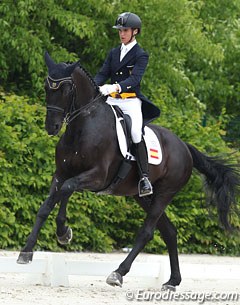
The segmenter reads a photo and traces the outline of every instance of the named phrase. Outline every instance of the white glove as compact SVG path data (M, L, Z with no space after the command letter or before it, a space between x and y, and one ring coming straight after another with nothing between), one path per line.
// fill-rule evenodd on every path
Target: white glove
M118 92L119 90L119 85L117 84L106 84L102 86L99 86L99 89L102 94L102 95L106 96L114 92Z

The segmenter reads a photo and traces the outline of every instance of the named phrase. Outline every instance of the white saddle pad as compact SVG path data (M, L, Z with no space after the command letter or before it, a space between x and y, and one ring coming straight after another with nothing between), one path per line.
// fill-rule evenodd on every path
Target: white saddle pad
M145 125L144 132L145 132L144 137L143 135L145 141L148 153L148 161L149 163L154 165L158 165L161 163L162 159L162 150L158 139L156 135L153 130L146 126ZM128 157L131 157L131 160L135 160L135 157L128 152L127 142L126 137L124 131L122 127L121 120L123 120L123 118L118 118L115 111L113 107L111 106L112 109L114 113L116 121L116 127L119 146L121 153L125 159L128 155Z

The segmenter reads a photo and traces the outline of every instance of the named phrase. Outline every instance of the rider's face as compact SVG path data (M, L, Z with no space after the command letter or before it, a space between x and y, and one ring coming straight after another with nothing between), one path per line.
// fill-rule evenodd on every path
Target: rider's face
M125 29L120 29L119 31L119 35L121 42L121 43L125 44L125 45L129 43L134 39L135 39L134 35L132 38L133 30L130 28L123 28Z

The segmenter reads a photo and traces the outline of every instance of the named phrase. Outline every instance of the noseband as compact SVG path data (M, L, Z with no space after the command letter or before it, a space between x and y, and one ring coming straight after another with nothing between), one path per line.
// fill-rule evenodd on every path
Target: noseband
M48 105L47 108L48 111L52 111L62 113L64 113L64 109L59 107L55 106Z

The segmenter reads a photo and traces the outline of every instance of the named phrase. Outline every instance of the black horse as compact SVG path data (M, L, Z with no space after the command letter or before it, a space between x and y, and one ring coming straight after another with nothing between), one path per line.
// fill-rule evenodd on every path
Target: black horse
M53 178L49 196L39 209L34 227L18 257L18 263L28 263L32 260L33 250L40 230L56 203L61 203L57 219L57 235L60 243L68 243L72 237L72 230L65 225L66 217L66 208L69 197L76 191L88 190L96 193L105 191L114 195L125 196L133 196L140 205L146 212L146 217L143 225L137 236L133 249L115 271L111 273L107 279L107 283L114 286L122 286L123 277L128 272L134 260L147 243L152 239L155 229L159 230L163 239L167 246L170 258L171 274L169 281L162 285L164 289L174 289L181 281L177 248L177 231L165 213L165 209L172 200L174 196L188 181L194 167L206 177L207 185L212 193L212 198L216 203L218 209L220 221L227 230L231 227L228 221L228 212L235 198L235 192L239 185L239 174L233 166L226 165L222 162L204 155L191 145L185 143L170 131L160 126L148 125L157 136L161 144L163 152L163 158L160 165L150 165L150 179L153 185L153 195L139 198L138 193L138 175L137 166L134 161L127 177L111 188L112 183L117 175L123 159L119 149L116 135L115 118L110 106L105 102L106 98L100 95L98 88L89 74L79 63L69 64L61 63L56 65L47 53L45 58L49 73L45 83L47 107L46 124L46 129L49 135L55 135L60 132L64 119L67 123L66 131L61 137L56 148L56 170Z

